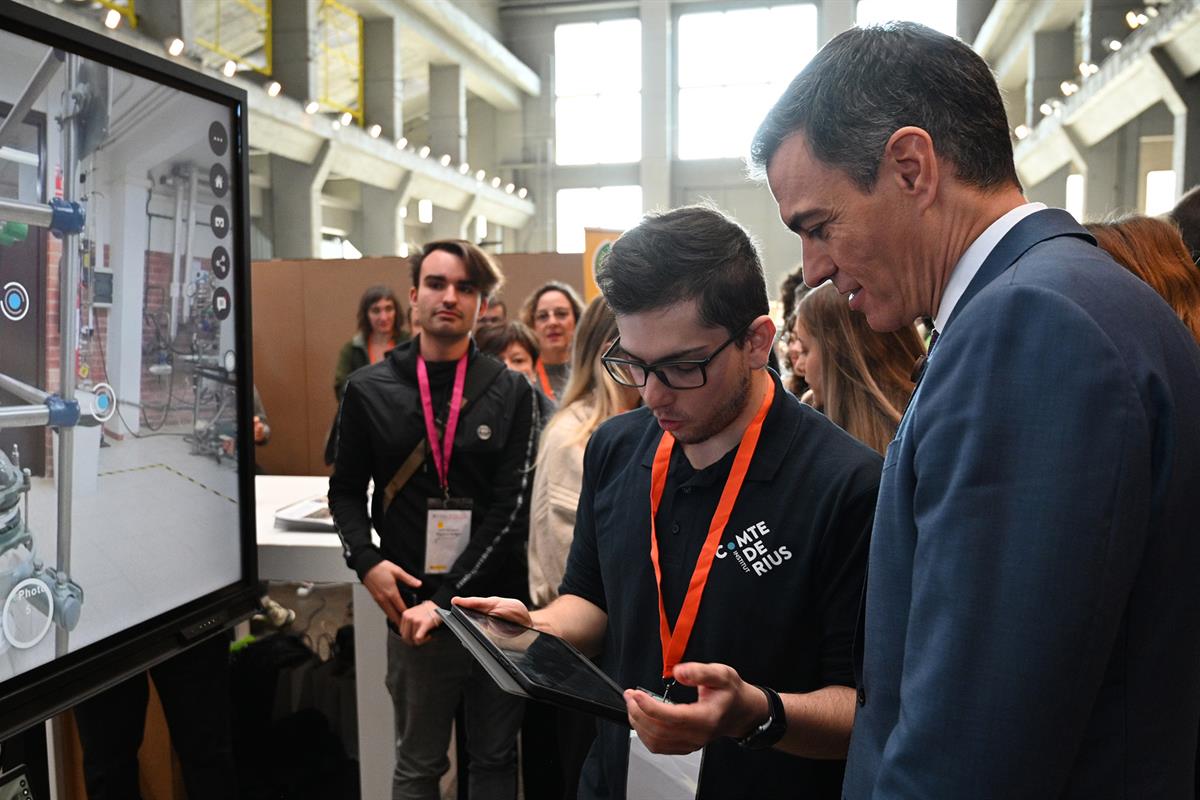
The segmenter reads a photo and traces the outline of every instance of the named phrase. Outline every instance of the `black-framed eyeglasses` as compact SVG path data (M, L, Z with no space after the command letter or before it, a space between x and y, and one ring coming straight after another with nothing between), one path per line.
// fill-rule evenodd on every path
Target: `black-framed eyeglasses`
M662 361L649 364L611 355L621 346L619 336L602 356L601 360L608 374L619 384L637 388L645 386L652 373L666 386L673 389L691 389L703 387L707 381L707 366L728 346L742 337L749 328L749 324L724 342L706 358Z

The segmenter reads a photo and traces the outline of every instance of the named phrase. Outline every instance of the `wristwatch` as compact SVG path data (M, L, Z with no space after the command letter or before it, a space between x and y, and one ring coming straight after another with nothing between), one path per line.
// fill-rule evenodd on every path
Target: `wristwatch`
M769 710L769 716L765 721L746 736L738 740L739 746L751 750L758 750L770 748L782 738L787 729L786 715L783 703L778 693L769 687L761 686L756 686L767 698Z

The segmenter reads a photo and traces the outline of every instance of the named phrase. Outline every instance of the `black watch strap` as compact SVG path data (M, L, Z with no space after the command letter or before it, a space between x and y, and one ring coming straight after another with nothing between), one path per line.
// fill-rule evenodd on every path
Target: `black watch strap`
M766 749L775 745L783 736L787 729L787 723L785 709L780 695L773 689L763 686L756 686L767 698L769 713L768 719L752 731L746 736L738 740L738 744L744 748L752 750Z

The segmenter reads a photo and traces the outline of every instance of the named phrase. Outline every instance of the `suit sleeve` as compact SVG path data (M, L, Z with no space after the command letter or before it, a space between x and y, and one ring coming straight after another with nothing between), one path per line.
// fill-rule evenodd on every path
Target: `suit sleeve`
M336 450L329 484L328 499L335 526L343 546L343 555L349 567L355 570L361 580L370 569L385 559L372 542L371 524L366 505L366 493L371 476L372 446L361 395L354 383L348 383L340 404L336 423Z
M513 384L518 386L517 399L513 404L514 416L500 461L493 477L491 491L492 501L480 525L473 525L469 542L431 598L439 607L448 608L452 597L494 593L490 589L497 572L509 567L512 562L501 556L511 550L511 539L527 537L534 462L540 429L537 406L530 386L522 380Z
M1101 328L1072 301L1047 290L1024 286L1010 286L976 297L932 356L908 435L915 437L913 513L917 530L898 719L884 748L873 796L881 798L978 797L1056 797L1062 794L1115 645L1147 529L1151 468L1147 417L1122 356Z

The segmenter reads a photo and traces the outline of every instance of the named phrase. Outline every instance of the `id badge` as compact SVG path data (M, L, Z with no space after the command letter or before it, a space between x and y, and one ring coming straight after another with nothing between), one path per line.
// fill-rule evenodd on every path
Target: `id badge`
M473 500L464 498L429 498L427 502L427 517L424 573L434 575L447 573L466 548L470 537Z
M686 755L664 755L651 753L634 731L630 731L630 742L627 777L626 797L642 800L694 800L698 791L704 748Z

